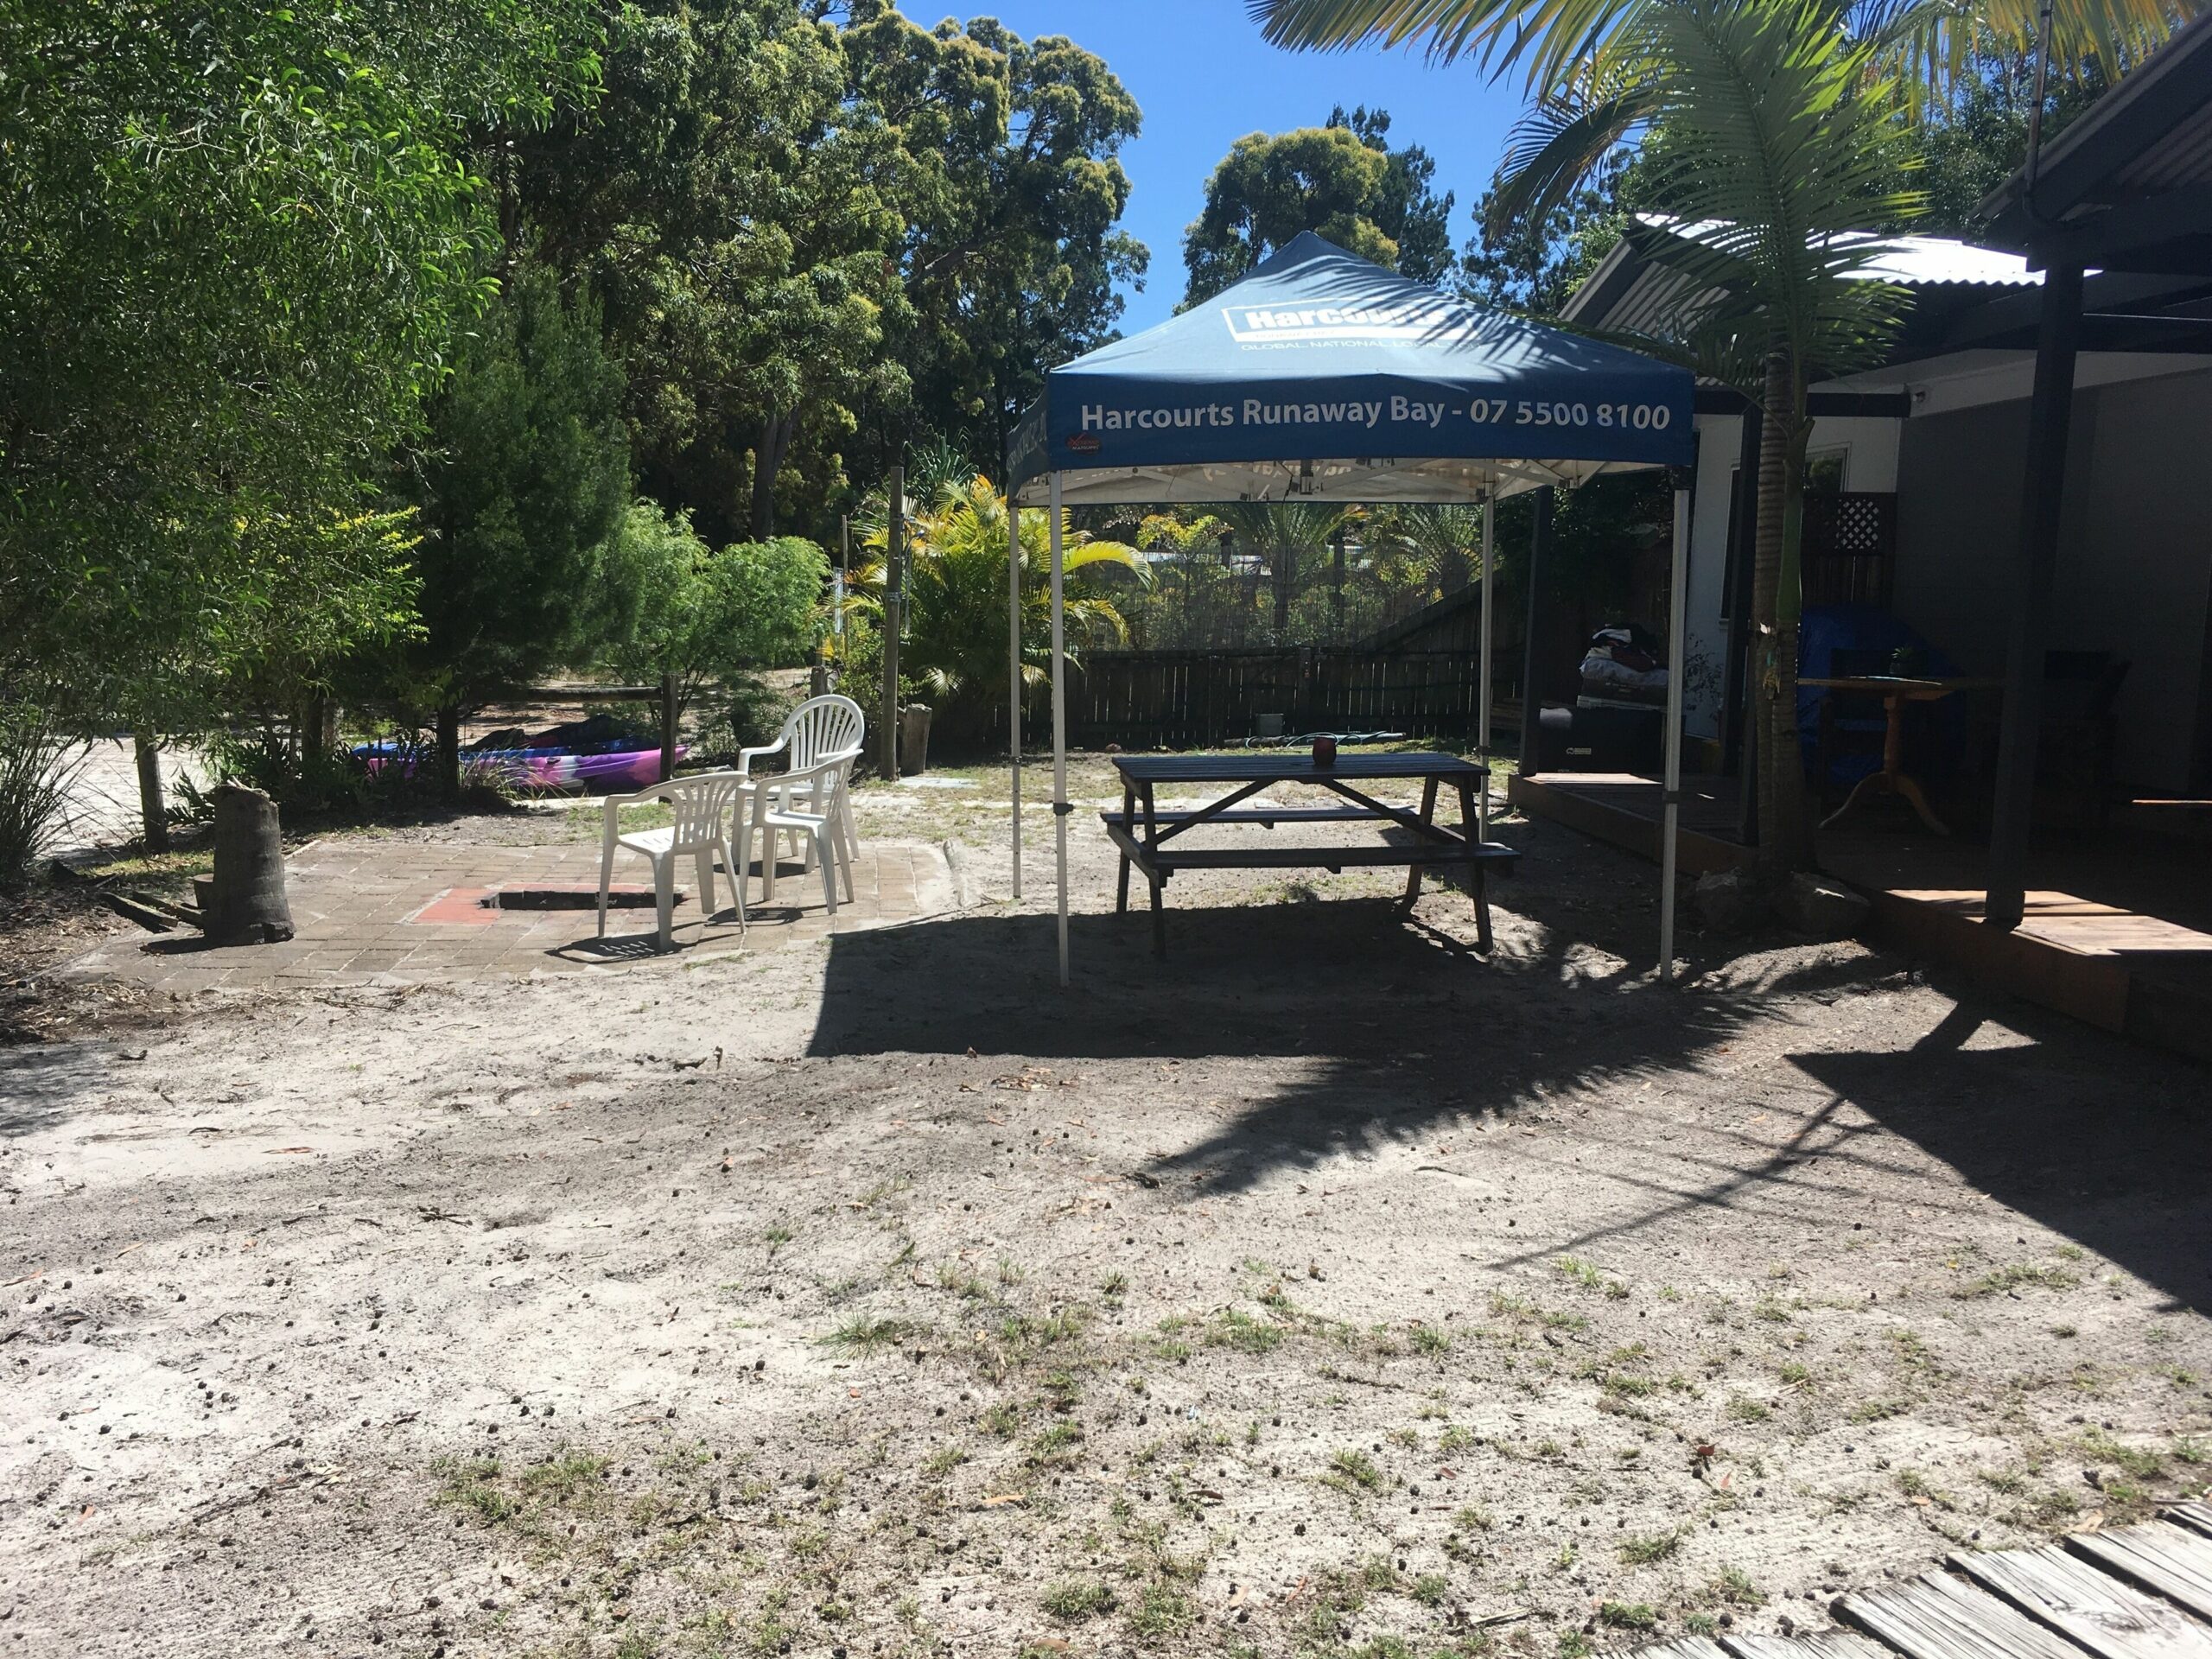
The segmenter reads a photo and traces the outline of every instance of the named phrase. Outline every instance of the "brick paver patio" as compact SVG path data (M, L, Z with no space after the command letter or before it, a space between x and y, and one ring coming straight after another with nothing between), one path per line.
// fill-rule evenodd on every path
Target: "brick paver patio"
M287 893L297 936L285 944L210 949L188 930L157 938L135 932L112 938L63 970L73 976L121 976L172 990L445 982L485 976L577 973L780 948L791 943L918 918L954 906L954 884L943 855L931 845L863 842L854 871L854 898L828 917L819 879L787 862L779 868L774 900L764 899L757 873L747 884L749 926L742 938L721 874L715 879L719 918L702 918L688 860L680 866L674 953L658 952L649 888L638 906L610 910L607 938L599 938L594 909L499 909L479 900L518 887L559 887L595 896L600 852L595 842L537 845L458 844L372 836L341 836L308 844L289 857ZM647 869L644 861L626 857L614 874L633 887Z

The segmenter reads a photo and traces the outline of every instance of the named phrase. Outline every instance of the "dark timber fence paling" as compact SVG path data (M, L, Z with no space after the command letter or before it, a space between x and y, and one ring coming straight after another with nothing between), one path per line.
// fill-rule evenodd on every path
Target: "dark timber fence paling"
M1259 715L1281 713L1290 732L1395 730L1416 738L1471 740L1479 701L1479 658L1474 652L1379 652L1347 647L1091 652L1074 672L1070 699L1072 741L1088 746L1182 748L1237 742L1256 732ZM1508 652L1497 666L1501 684L1510 685L1518 654Z

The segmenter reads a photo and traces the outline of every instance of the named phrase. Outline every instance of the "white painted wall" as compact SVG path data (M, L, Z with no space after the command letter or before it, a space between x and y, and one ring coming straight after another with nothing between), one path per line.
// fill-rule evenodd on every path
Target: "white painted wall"
M1721 618L1730 512L1729 490L1741 442L1742 416L1700 416L1694 421L1699 437L1698 464L1692 504L1691 551L1686 615L1685 730L1694 737L1717 737L1720 686L1726 658L1726 626Z

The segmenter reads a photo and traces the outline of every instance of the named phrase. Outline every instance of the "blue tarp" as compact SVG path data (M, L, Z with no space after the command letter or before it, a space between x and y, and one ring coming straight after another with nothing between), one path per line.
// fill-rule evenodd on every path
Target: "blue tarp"
M1693 378L1686 368L1453 299L1304 233L1226 291L1139 335L1102 347L1048 374L1045 396L1025 414L1009 445L1008 472L1024 504L1041 502L1046 475L1063 471L1065 500L1170 502L1313 498L1349 501L1462 500L1586 478L1602 471L1692 461Z

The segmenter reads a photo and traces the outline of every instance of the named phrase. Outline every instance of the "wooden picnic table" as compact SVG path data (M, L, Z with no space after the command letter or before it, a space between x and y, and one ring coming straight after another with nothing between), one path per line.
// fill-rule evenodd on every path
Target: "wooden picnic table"
M1948 830L1933 813L1917 781L1904 770L1904 710L1909 702L1935 701L1964 690L1993 688L2003 683L1991 679L1889 676L1860 676L1830 677L1799 677L1799 687L1882 696L1886 721L1881 768L1859 779L1838 809L1821 823L1825 830L1853 809L1866 794L1885 791L1904 798L1927 826L1936 834L1948 836Z
M1470 873L1481 950L1493 945L1484 877L1486 865L1516 861L1518 850L1478 840L1475 794L1484 769L1477 762L1439 753L1341 753L1328 766L1318 766L1310 752L1284 749L1200 755L1116 756L1123 787L1122 810L1100 815L1121 853L1116 912L1126 914L1131 868L1142 872L1149 886L1154 956L1166 957L1162 887L1178 870L1229 868L1320 868L1335 874L1346 867L1408 866L1405 899L1417 898L1423 868L1432 865L1463 865ZM1309 846L1170 847L1190 830L1205 824L1258 824L1376 822L1412 831L1412 839L1397 842ZM1347 804L1310 807L1239 806L1272 785L1303 784L1331 791ZM1230 792L1201 808L1161 810L1154 792L1161 785L1235 785ZM1418 810L1380 802L1358 785L1417 780L1423 785ZM1435 822L1437 797L1448 786L1457 795L1460 818L1457 830Z

